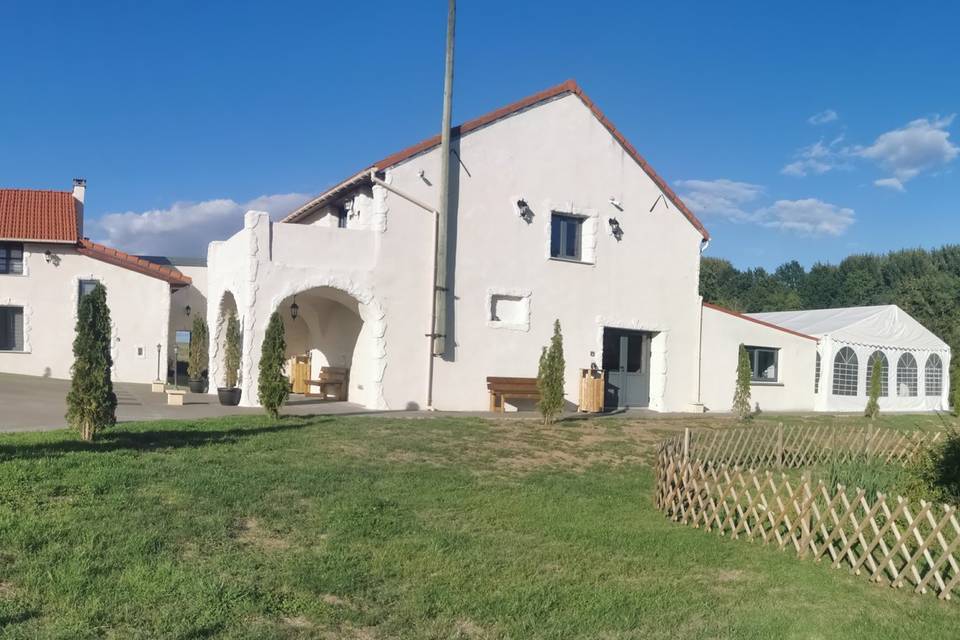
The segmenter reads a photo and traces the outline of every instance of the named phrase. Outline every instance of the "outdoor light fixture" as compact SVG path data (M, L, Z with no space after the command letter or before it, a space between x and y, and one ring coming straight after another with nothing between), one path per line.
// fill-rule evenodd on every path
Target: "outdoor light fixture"
M191 314L192 309L190 305L186 305L184 310L186 315L189 317Z
M622 239L623 231L618 220L612 217L608 219L611 230L611 232L618 242Z
M58 266L60 262L60 258L50 250L48 248L44 254L45 260L47 263L51 263L55 266Z
M521 218L525 221L529 223L533 217L533 212L530 208L528 204L525 200L521 198L516 201L516 205L519 214Z
M293 302L290 307L290 314L292 319L297 319L299 312L299 305L296 303L294 295Z

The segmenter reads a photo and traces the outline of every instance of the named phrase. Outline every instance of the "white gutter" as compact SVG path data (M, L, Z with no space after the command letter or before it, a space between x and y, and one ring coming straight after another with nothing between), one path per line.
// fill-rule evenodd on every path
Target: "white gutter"
M431 308L430 327L426 336L428 340L428 369L426 385L426 410L431 411L435 409L432 404L434 371L434 356L433 352L434 332L436 317L436 299L434 288L437 271L437 246L438 238L439 210L410 195L399 190L377 177L375 169L371 169L369 175L371 182L429 212L433 214L432 247L432 269L430 289Z

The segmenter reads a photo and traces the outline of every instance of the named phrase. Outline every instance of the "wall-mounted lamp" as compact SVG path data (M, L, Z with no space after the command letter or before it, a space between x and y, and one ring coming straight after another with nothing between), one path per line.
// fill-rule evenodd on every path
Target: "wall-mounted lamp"
M619 200L612 196L609 199L610 204L619 210L623 210L622 204Z
M186 305L184 309L186 316L188 316L189 317L191 315L192 309L190 305L188 305L190 304Z
M47 249L44 253L44 258L47 263L51 263L55 266L58 266L60 262L60 257L52 252L51 250Z
M614 236L617 241L621 240L623 235L623 231L617 218L610 217L608 221L612 235Z
M526 200L521 198L516 201L516 205L518 212L520 216L524 221L529 223L532 219L534 214Z
M298 316L299 312L299 305L296 303L294 295L293 301L290 307L290 312L291 318L295 320Z

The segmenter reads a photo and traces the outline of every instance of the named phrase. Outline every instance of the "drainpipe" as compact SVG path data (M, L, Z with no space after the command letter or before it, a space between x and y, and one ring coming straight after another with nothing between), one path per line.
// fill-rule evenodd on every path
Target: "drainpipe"
M433 410L432 402L434 370L433 335L437 312L436 299L433 290L433 285L436 281L438 268L437 255L439 211L415 197L403 192L377 177L375 169L371 169L369 176L373 183L427 211L433 214L432 237L432 254L433 260L431 276L431 293L430 297L431 313L429 331L426 335L428 339L427 351L428 361L428 369L426 385L426 410Z
M448 214L450 187L449 183L450 163L450 143L453 81L454 47L456 0L449 0L446 41L441 140L440 152L441 156L441 173L439 211L437 218L437 231L435 281L434 285L435 307L433 331L433 347L432 351L435 356L441 356L446 352L447 316L446 310L448 298L447 259L448 229Z

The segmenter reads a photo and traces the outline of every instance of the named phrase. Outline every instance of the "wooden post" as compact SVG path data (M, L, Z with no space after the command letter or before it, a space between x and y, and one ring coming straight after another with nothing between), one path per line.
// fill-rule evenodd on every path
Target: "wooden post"
M686 427L684 431L683 450L683 459L684 463L689 463L690 438L690 429Z
M777 426L777 441L776 445L777 465L777 469L782 469L784 459L783 438L783 424L781 421Z

